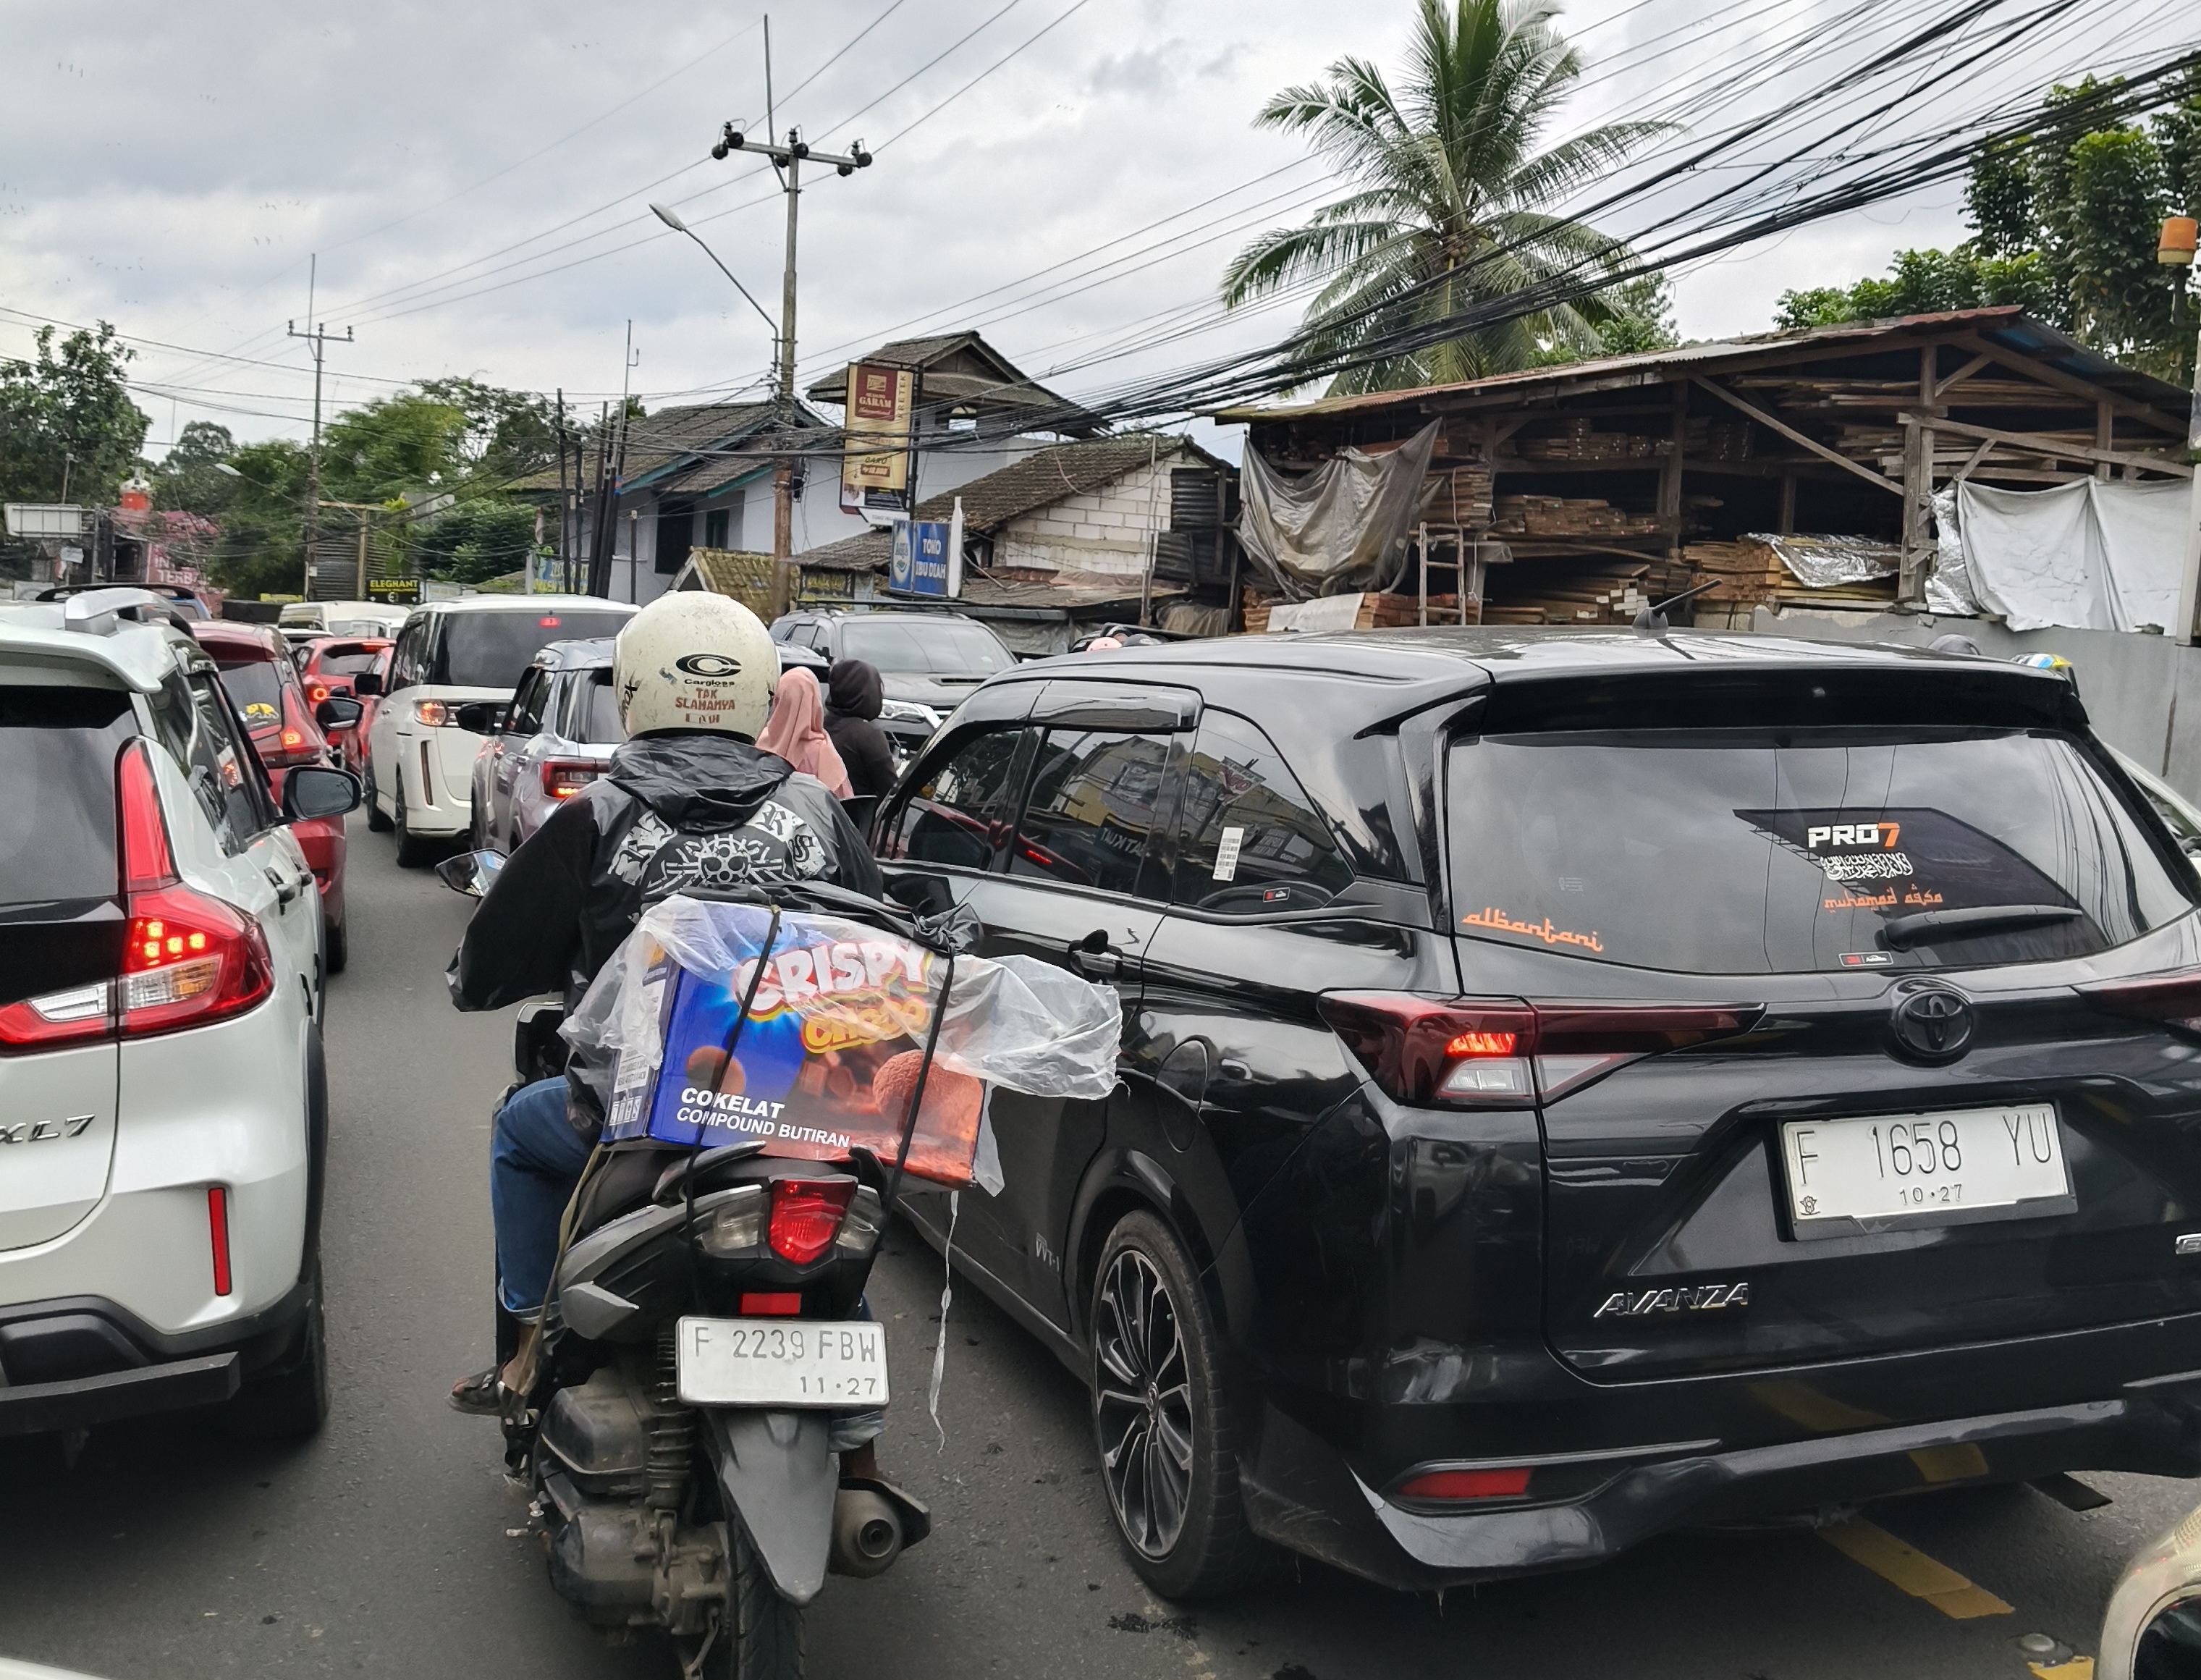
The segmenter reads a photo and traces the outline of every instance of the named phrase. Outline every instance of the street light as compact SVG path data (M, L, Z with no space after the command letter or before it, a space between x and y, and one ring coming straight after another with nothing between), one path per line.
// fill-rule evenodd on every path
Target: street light
M777 357L779 329L733 273L700 237L669 206L652 202L649 208L670 229L684 234L690 238L719 268L765 321L772 333Z
M2201 613L2201 465L2197 465L2192 476L2176 640L2190 645L2196 641L2196 616ZM2170 216L2162 224L2157 256L2159 263L2171 268L2180 325L2184 325L2187 274L2196 261L2197 220L2190 216ZM2187 443L2189 461L2201 462L2201 344L2197 345L2192 377L2194 394L2191 404Z

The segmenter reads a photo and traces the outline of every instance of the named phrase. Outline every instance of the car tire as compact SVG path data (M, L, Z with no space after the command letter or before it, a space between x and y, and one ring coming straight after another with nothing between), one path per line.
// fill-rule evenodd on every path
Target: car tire
M331 975L343 973L348 966L349 955L348 925L343 920L326 925L325 931L325 965L326 972Z
M364 802L366 808L367 826L372 832L388 832L393 826L391 819L381 810L377 800L377 790L372 761L367 766L365 775Z
M224 1423L229 1433L240 1439L260 1441L296 1440L317 1433L326 1419L330 1398L320 1264L317 1254L312 1263L310 1292L298 1348L291 1362L277 1372L248 1380L225 1408Z
M1224 1381L1222 1346L1189 1258L1164 1222L1143 1210L1126 1215L1108 1236L1093 1285L1089 1375L1092 1417L1110 1508L1136 1573L1156 1594L1175 1601L1214 1597L1238 1589L1261 1575L1266 1550L1247 1525L1239 1488L1235 1425Z
M432 861L438 848L435 842L414 835L409 829L405 786L401 772L396 781L393 794L393 825L396 839L396 861L400 867L416 868L424 866Z

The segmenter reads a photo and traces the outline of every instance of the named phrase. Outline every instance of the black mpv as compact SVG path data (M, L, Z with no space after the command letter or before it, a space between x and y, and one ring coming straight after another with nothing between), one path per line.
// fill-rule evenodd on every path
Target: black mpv
M956 1263L1090 1383L1104 1484L1141 1574L1166 1595L1210 1594L1247 1578L1265 1541L1406 1589L1595 1561L1663 1530L2081 1468L2201 1474L2201 883L2055 673L1909 650L1688 633L1412 631L1205 642L1043 661L996 676L964 703L880 813L878 848L897 896L973 908L993 953L1026 952L1115 984L1125 1010L1121 1084L1106 1102L1053 1103L996 1092L990 1110L1007 1189L961 1196ZM915 1214L936 1246L948 1236L945 1201L920 1197Z

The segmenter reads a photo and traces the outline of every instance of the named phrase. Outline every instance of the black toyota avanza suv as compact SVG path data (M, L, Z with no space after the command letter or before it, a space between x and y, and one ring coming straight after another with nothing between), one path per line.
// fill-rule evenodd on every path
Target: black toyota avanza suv
M1593 1561L1665 1530L2081 1468L2201 1473L2201 886L2060 675L1910 650L1693 633L1416 631L1205 642L1043 661L1001 673L969 697L881 811L877 837L899 896L974 909L993 953L1024 952L1113 983L1124 1002L1123 1079L1106 1101L1057 1104L996 1091L989 1109L1007 1188L962 1197L955 1261L1090 1384L1104 1485L1141 1572L1160 1592L1195 1596L1245 1579L1265 1541L1410 1589ZM938 1242L948 1210L920 1198L916 1217Z

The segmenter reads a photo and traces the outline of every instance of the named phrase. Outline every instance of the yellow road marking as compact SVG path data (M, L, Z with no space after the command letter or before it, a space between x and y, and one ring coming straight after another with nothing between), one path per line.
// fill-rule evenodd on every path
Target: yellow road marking
M1975 1443L1965 1442L1911 1451L1907 1455L1926 1483L1934 1484L1986 1477L1991 1469L1981 1449Z
M1821 1537L1838 1550L1910 1595L1921 1599L1954 1619L1967 1619L2012 1613L2012 1607L1869 1521L1855 1518L1819 1530Z
M2040 1680L2092 1680L2094 1673L2094 1658L2080 1656L2057 1665L2045 1665L2037 1663L2028 1663L2028 1666Z

